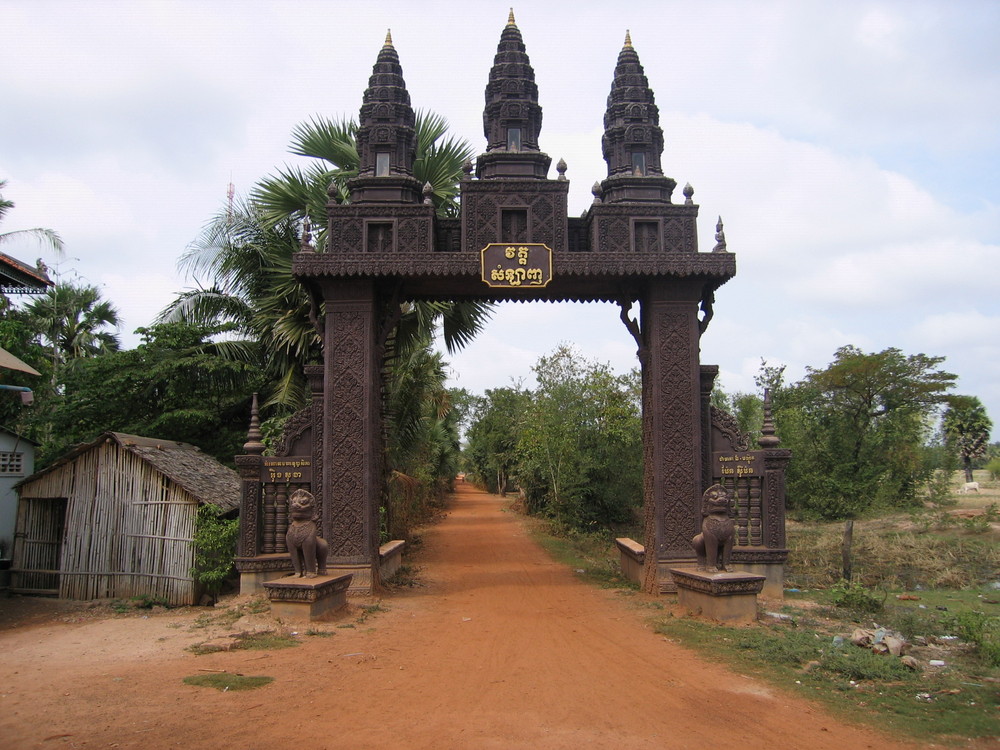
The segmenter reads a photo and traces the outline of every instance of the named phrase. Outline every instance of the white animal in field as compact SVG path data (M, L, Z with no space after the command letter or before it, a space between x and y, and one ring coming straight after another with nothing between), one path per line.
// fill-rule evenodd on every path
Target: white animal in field
M962 487L959 492L962 494L966 494L970 492L974 491L978 493L980 491L979 482L967 482Z

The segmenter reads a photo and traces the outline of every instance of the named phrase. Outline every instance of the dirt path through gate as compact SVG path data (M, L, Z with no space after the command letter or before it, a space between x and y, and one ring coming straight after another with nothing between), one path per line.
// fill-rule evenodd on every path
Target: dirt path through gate
M841 724L809 704L703 661L645 627L641 613L612 594L583 585L526 537L520 518L504 510L503 500L461 486L446 519L426 532L418 563L425 585L383 599L384 610L364 615L356 606L327 637L302 635L302 646L278 651L235 651L196 656L183 648L210 635L210 628L197 627L198 609L119 618L94 616L77 606L0 599L0 726L5 749L66 747L278 749L287 748L678 748L739 747L744 750L903 748L879 735ZM182 684L183 677L215 670L273 676L275 682L256 691L226 693ZM32 615L17 606L46 610Z

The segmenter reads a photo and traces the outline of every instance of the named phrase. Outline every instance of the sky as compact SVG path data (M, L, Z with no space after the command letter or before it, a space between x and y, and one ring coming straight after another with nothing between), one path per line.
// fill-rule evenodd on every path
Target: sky
M601 155L602 120L618 54L628 29L657 100L665 141L664 174L695 188L701 250L712 249L719 215L739 272L716 293L715 316L702 341L702 363L719 365L725 391L750 391L762 360L785 367L790 382L829 364L841 346L945 356L943 368L960 376L955 392L978 396L1000 426L1000 44L1000 3L993 0L807 0L536 2L513 8L535 73L544 115L539 147L569 165L570 215L580 215L592 201L590 187L608 174ZM67 249L62 259L36 244L6 245L5 251L29 263L41 256L56 279L97 285L122 313L124 346L137 345L134 329L149 324L177 293L199 283L178 270L178 259L213 215L225 208L229 183L241 194L282 165L303 163L287 151L292 128L314 115L356 117L378 51L390 28L413 105L439 113L480 153L485 86L510 2L420 2L96 0L0 0L0 178L9 181L3 196L15 202L0 231L46 226L60 232ZM611 305L502 304L481 337L451 360L452 383L474 392L532 380L531 366L562 343L573 343L583 356L624 372L637 365L634 343Z

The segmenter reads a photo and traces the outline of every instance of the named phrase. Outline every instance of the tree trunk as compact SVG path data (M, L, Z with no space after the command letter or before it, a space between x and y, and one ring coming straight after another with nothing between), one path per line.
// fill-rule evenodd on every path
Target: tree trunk
M972 462L971 458L966 455L963 459L965 478L965 482L972 482L974 481L973 477Z
M853 520L847 520L845 523L842 546L842 573L844 580L851 581L853 572L852 565Z

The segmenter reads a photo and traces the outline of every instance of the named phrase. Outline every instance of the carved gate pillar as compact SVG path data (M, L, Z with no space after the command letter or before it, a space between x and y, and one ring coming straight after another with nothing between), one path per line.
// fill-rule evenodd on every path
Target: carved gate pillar
M671 592L677 590L668 568L694 561L695 555L690 543L700 524L700 505L703 466L698 309L701 287L697 280L660 280L652 284L642 302L643 329L645 340L644 406L645 476L646 531L645 588L650 591Z
M323 444L324 459L322 463L323 495L323 535L330 545L328 568L333 571L354 573L351 589L367 592L378 586L378 515L381 481L381 403L379 361L377 342L379 326L377 291L371 281L343 281L326 279L322 283L325 305Z

